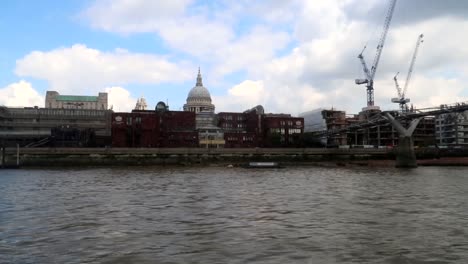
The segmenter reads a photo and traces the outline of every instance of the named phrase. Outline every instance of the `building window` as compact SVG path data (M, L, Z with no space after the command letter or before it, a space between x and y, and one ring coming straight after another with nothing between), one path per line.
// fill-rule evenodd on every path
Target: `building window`
M136 125L137 124L141 124L141 117L136 117L135 120Z
M127 125L132 125L132 117L127 117L126 122Z
M301 133L301 129L289 129L289 134L300 134Z

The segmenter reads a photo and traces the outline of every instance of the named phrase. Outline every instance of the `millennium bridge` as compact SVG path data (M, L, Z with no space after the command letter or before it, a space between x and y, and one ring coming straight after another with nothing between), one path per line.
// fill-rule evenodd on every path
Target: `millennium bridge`
M409 168L417 166L412 135L421 119L427 116L436 116L444 114L456 113L463 112L468 110L468 102L460 102L462 103L444 104L437 107L426 108L409 111L383 111L374 115L368 119L363 121L357 122L343 128L315 132L313 136L320 137L324 137L332 135L371 127L379 125L391 124L394 129L399 133L399 142L396 148L396 167L407 167ZM406 128L401 124L407 123L409 124Z

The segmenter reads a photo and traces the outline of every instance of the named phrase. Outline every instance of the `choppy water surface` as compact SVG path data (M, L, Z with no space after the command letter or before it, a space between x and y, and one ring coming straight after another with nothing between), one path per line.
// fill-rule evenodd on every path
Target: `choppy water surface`
M311 167L264 170L213 168L133 168L120 168L33 170L0 170L0 263L468 263L468 168L420 168L412 170L357 168L321 168Z

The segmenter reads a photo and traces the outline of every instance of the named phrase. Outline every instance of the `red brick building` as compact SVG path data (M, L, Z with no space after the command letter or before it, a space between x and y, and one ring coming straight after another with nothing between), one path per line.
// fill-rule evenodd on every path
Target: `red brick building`
M263 147L300 147L302 142L302 137L304 130L304 117L292 117L288 114L267 114L262 116L262 120L263 132L264 143Z
M112 147L198 147L198 134L195 129L195 113L191 112L175 111L169 111L165 105L157 110L134 110L130 113L113 113L112 118ZM159 102L158 106L165 103Z
M222 112L218 114L218 126L224 130L225 148L230 148L269 147L296 147L300 146L304 129L304 119L301 117L292 117L288 114L264 114L262 106L258 106L242 113L228 112Z
M222 128L224 132L225 148L241 148L258 147L262 145L261 126L261 116L255 112L222 112L218 114L218 126Z

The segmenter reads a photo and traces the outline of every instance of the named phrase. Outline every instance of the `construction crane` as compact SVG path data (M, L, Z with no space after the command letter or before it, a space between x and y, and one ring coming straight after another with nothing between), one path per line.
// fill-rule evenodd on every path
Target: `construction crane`
M373 85L374 81L374 77L376 72L381 55L383 49L387 34L393 14L397 0L390 0L390 4L385 20L382 34L378 43L377 50L371 69L369 70L366 63L364 59L363 53L366 47L362 51L358 56L361 62L366 79L356 79L355 82L357 85L366 84L367 90L367 107L374 107L374 89Z
M417 39L416 45L415 48L409 68L406 80L404 86L403 91L400 87L398 83L397 77L399 73L398 73L394 76L394 80L398 95L398 97L397 98L393 98L390 100L394 103L396 103L400 104L400 107L403 113L408 111L407 103L411 101L410 100L409 98L405 98L405 96L413 71L414 66L417 56L420 45L424 41L423 39L424 35L420 34Z

